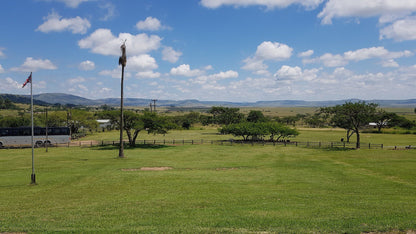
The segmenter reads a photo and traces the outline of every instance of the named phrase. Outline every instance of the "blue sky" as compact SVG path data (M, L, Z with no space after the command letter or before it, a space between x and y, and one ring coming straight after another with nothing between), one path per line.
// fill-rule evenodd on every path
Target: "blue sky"
M405 99L416 98L416 1L412 0L189 0L174 1L167 0L20 0L0 2L0 93L30 94L28 86L21 88L28 75L33 72L33 93L66 93L94 99L120 96L121 69L118 65L121 44L126 39L127 53L127 64L125 70L125 97L180 100L189 99L251 102L265 100L335 100L355 98L368 100L375 99Z

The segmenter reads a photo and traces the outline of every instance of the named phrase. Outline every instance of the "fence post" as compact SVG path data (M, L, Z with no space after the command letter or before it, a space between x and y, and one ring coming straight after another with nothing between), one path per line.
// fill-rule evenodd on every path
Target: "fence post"
M92 141L90 141L90 147L92 147Z
M383 144L381 144L381 149L383 149Z
M203 144L203 139L201 139L201 144Z
M67 147L69 148L70 143L69 141Z
M319 142L319 148L321 148L321 142Z
M344 141L343 143L343 147L345 148L346 147L346 143Z
M79 141L79 145L81 148L81 141Z
M182 144L183 142L183 146L185 144L185 140L183 138Z
M298 142L296 140L295 146L297 147L298 146Z
M369 149L371 149L371 143L369 143Z

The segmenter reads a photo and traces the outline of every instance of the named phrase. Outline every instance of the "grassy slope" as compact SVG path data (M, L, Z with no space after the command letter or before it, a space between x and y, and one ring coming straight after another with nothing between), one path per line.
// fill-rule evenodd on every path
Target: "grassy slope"
M414 150L401 151L385 150L360 150L336 151L290 147L232 146L204 145L196 146L185 146L125 149L126 159L116 159L118 150L114 148L51 148L47 154L43 149L35 149L38 186L30 186L30 149L0 151L0 232L53 232L57 231L78 232L119 232L123 231L162 232L244 232L248 231L293 232L341 232L356 233L364 231L380 231L416 229L416 170L416 159ZM154 166L169 166L175 169L166 171L122 171L123 168L136 168Z

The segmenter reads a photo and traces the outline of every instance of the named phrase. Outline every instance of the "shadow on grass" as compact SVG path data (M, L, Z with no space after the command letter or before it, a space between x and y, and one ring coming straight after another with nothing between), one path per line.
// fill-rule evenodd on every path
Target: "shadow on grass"
M349 148L334 147L330 148L327 148L324 150L332 152L347 151L352 151L357 149L353 148Z
M139 144L133 147L126 145L124 146L124 150L143 149L160 149L173 147L174 146L162 145L143 144ZM118 150L120 146L116 145L107 145L105 146L93 146L92 149L97 150Z

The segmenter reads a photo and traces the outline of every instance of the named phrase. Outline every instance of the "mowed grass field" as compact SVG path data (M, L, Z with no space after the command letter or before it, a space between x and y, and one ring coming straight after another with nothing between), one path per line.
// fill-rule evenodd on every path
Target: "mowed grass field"
M375 231L380 232L416 230L416 150L365 149L357 150L313 149L289 146L207 145L147 146L125 149L126 159L117 159L118 149L111 146L84 148L75 147L65 148L35 149L35 158L37 185L30 185L31 163L31 149L0 149L0 232L26 232L30 233L61 232L81 233L86 232L104 233L125 232L160 233L355 233ZM139 170L145 167L170 167L168 171ZM387 135L394 138L399 135Z

